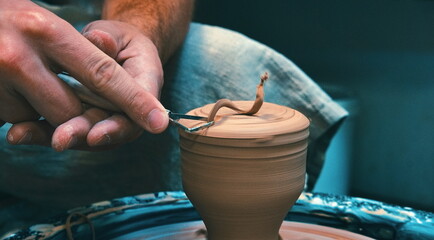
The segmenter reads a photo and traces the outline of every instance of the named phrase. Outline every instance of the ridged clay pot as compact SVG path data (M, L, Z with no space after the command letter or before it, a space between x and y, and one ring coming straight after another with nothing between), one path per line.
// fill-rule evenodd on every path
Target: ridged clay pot
M293 109L283 106L265 102L257 113L253 115L241 115L228 108L220 109L214 119L216 124L208 128L197 132L190 133L180 130L180 142L182 165L183 184L184 190L204 221L206 227L209 240L279 240L279 229L287 213L298 198L304 187L308 130L309 120L301 113ZM213 103L191 111L187 114L201 116L207 116L213 107ZM235 105L243 109L247 109L254 103L250 101L234 101ZM204 122L181 119L181 123L190 127L196 126Z

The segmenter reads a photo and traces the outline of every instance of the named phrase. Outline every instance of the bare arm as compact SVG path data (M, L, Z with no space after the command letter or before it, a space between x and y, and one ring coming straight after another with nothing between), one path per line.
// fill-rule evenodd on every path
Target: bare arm
M193 10L194 0L106 0L104 4L102 19L115 20L132 24L141 30L143 34L150 38L157 48L163 65L182 42L187 32Z

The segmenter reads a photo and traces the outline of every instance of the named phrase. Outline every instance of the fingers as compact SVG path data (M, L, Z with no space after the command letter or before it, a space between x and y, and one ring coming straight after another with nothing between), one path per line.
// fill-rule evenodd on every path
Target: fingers
M157 49L153 42L134 27L128 24L122 22L102 20L93 22L88 25L84 28L83 33L86 37L100 49L119 62L129 75L133 77L137 83L153 95L158 98L163 82L163 77L162 66ZM116 50L116 54L112 53Z
M91 146L98 146L105 145L118 144L128 142L136 138L141 135L143 131L141 127L137 125L125 116L119 114L115 114L109 118L97 123L91 130L87 136L87 143Z
M66 50L72 54L77 53L77 54L63 61L64 67L74 77L91 90L108 99L114 104L120 108L136 123L151 133L159 133L165 130L168 124L168 117L164 108L157 98L159 90L149 91L146 85L137 80L113 59L101 51L94 45L86 41L76 41L75 43L68 46ZM109 52L113 49L120 50L119 46L126 47L121 45L117 42L119 38L115 36L113 38L118 47L108 47L108 50L103 48L103 50ZM149 75L153 78L160 78L157 80L150 80L150 82L162 82L162 69L160 74L155 74ZM146 64L142 64L139 68L150 68L154 69L157 67ZM102 37L102 42L110 42L109 38ZM155 65L156 60L151 64ZM120 41L125 41L122 37Z
M95 108L90 108L85 113L66 122L55 129L46 120L38 121L32 121L19 123L12 125L7 135L7 139L10 144L19 145L36 145L51 146L57 151L63 151L69 149L98 150L109 149L124 143L134 140L144 132L142 128L123 115L117 114L111 116L105 111Z
M15 123L20 122L24 120L29 121L33 120L37 120L40 116L26 100L22 96L15 92L11 93L0 88L0 122L1 126L6 122Z
M54 128L45 120L40 121L31 121L14 124L12 125L7 134L7 140L10 144L17 145L39 145L50 146L51 136L54 130Z
M20 79L20 83L16 85L16 89L21 93L36 111L46 119L50 123L54 126L56 126L82 113L81 103L74 93L72 91L64 82L60 81L56 75L42 67L36 65L23 73ZM27 120L29 118L22 118Z
M129 116L138 124L153 133L158 133L164 131L168 124L168 118L164 108L155 96L142 87L120 66L112 59L107 56L108 55L101 55L85 60L82 66L77 66L72 70L74 75L81 79L83 84L92 90L108 99L123 110ZM82 69L79 73L75 71ZM89 69L87 72L85 69Z
M82 115L74 118L61 125L54 131L52 139L52 147L57 151L62 151L67 149L76 148L81 149L86 146L92 147L85 149L97 148L104 146L114 146L131 141L140 135L143 130L137 125L123 115L117 114L111 116L105 111L95 108L91 108Z
M0 119L4 121L13 123L27 121L37 120L40 115L44 116L52 125L57 125L81 113L81 103L71 90L61 81L57 77L47 66L37 54L33 53L31 47L22 43L22 39L11 34L10 39L1 35L1 49L4 56L0 57ZM21 41L21 44L17 44Z
M84 114L73 118L57 127L53 134L52 139L51 145L55 150L60 152L73 147L81 144L86 143L86 137L93 125L109 116L105 111L95 108L88 109Z

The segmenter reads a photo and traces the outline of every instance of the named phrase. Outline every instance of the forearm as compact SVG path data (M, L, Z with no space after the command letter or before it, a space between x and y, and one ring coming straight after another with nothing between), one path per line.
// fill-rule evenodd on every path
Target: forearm
M193 10L194 0L105 0L104 5L102 19L115 20L129 23L137 27L148 37L153 41L157 48L163 65L173 53L181 44L188 30L189 23L190 23Z

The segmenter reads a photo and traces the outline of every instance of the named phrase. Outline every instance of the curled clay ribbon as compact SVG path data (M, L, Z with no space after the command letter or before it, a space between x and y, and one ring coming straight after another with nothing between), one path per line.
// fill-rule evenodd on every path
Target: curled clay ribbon
M208 117L208 122L214 121L214 119L217 113L221 108L225 107L229 108L238 112L238 114L245 115L252 115L258 112L262 105L264 101L264 93L263 89L264 83L268 78L268 73L266 72L261 76L260 80L261 80L259 85L257 85L256 98L252 106L249 110L243 110L237 107L231 100L227 99L221 99L216 102L213 107Z

